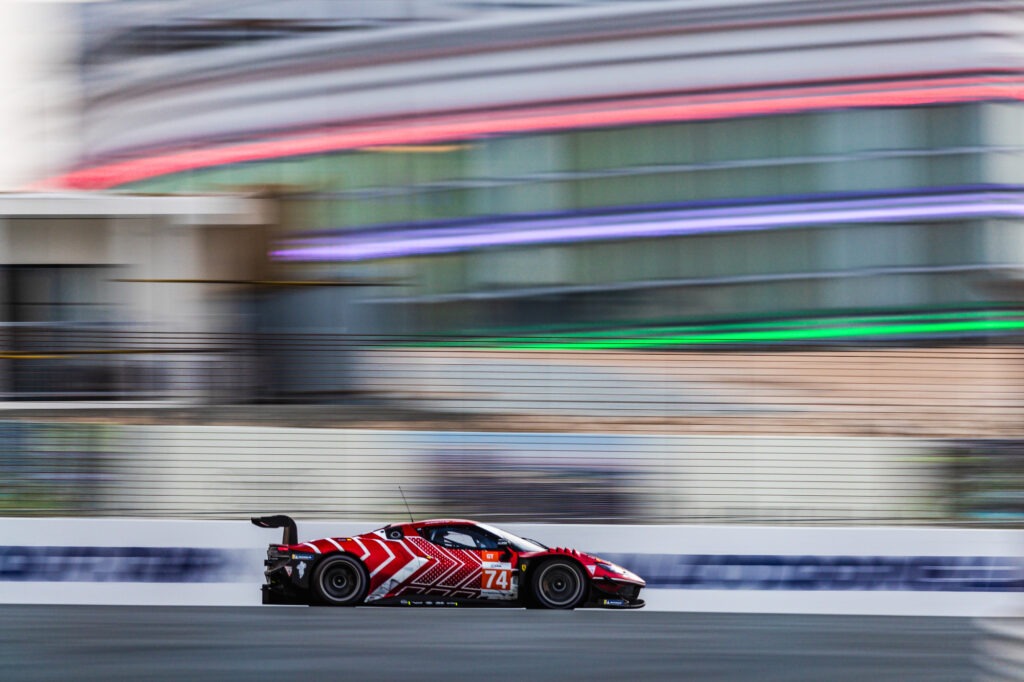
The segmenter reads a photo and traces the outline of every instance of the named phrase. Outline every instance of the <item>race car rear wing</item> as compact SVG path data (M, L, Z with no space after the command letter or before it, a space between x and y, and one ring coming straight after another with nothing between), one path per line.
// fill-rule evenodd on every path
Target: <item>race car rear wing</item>
M297 526L294 520L290 517L286 515L272 515L274 516L252 517L251 521L254 525L265 528L284 528L282 540L282 544L287 545L293 545L297 543Z

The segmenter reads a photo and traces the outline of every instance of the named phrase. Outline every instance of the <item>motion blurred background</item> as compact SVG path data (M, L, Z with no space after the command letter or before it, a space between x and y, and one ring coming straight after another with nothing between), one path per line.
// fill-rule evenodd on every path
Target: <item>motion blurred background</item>
M1024 3L969 0L518 0L111 0L81 3L0 3L0 187L0 494L0 514L236 518L271 512L337 519L400 519L402 485L416 514L539 521L1018 525L1024 509Z

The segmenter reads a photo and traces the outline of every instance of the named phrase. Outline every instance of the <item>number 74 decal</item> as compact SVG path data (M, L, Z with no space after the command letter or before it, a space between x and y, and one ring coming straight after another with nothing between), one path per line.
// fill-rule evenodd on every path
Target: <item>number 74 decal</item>
M487 590L509 590L512 588L511 569L496 569L486 568L482 570L482 589Z

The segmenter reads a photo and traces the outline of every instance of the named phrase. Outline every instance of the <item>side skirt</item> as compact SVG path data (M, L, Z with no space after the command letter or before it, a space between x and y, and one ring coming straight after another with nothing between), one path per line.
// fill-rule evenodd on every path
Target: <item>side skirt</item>
M396 606L419 607L449 607L472 608L523 608L522 604L517 600L472 599L454 598L449 598L437 596L411 595L410 596L390 597L363 604L362 606Z

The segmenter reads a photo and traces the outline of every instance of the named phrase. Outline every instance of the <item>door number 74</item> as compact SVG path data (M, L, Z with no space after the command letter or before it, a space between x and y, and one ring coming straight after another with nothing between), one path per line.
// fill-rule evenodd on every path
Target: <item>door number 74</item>
M483 569L482 574L482 589L489 590L508 590L511 586L511 570L507 569Z

